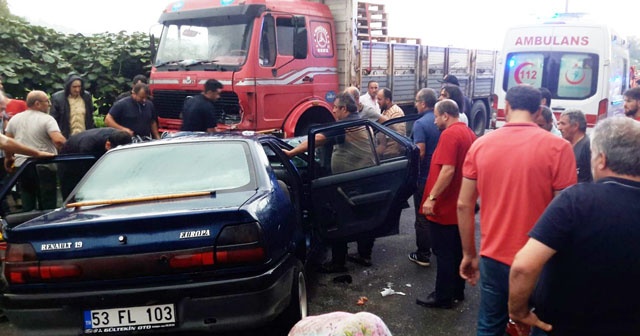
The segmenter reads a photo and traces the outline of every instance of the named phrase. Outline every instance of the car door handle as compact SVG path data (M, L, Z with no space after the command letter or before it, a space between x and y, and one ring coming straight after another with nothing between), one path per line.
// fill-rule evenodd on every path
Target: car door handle
M338 187L338 192L347 202L350 206L355 206L374 203L383 201L388 200L391 195L391 191L389 190L378 191L370 193L359 195L352 196L348 196L341 187Z

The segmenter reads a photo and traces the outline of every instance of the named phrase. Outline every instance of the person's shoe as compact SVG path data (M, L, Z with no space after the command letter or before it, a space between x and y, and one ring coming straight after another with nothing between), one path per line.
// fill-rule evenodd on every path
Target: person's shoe
M367 267L372 266L372 263L370 258L366 258L362 257L357 253L347 254L347 260Z
M343 265L338 265L331 262L327 262L319 266L317 270L318 273L327 273L325 274L334 273L340 273L347 272L347 268Z
M408 255L408 256L411 261L416 263L421 266L427 267L430 266L430 260L429 258L421 257L420 256L417 252L413 252Z
M437 300L436 297L435 292L432 292L432 293L428 295L426 299L419 299L421 298L416 299L416 304L429 308L453 309L453 299L443 300Z

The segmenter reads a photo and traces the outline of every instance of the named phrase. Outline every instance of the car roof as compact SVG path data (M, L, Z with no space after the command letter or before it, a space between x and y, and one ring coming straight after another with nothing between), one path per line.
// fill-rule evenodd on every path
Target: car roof
M266 135L257 133L253 131L234 131L230 132L209 133L203 132L179 132L173 133L161 139L137 143L133 143L128 145L119 146L113 150L117 150L127 148L136 148L153 146L167 144L214 141L223 141L232 140L237 141L254 142L261 138L268 137L274 137L271 135Z

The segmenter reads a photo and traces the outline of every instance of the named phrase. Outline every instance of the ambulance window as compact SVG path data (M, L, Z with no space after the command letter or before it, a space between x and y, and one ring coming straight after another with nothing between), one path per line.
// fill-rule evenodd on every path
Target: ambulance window
M598 57L592 54L572 53L561 54L557 85L557 97L563 99L580 99L588 97L595 93L597 77Z
M274 66L276 59L276 44L275 25L274 18L270 15L266 15L264 18L261 35L259 62L261 66Z
M542 87L543 73L545 62L545 55L542 53L515 53L513 54L509 54L506 62L508 80L504 82L509 86L504 90L520 84L528 84L537 87Z

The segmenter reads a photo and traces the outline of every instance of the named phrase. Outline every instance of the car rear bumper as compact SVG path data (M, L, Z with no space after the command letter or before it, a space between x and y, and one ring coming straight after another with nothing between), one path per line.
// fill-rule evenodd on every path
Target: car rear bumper
M46 294L16 294L6 293L2 295L1 302L9 321L21 330L21 335L78 335L84 333L84 323L83 312L87 310L121 308L162 304L175 304L176 326L166 329L149 331L154 334L166 331L223 331L257 327L272 320L284 311L289 304L295 271L302 269L302 264L290 254L276 265L259 275L248 277L194 283L192 282L171 286L139 288L103 291L92 291Z

